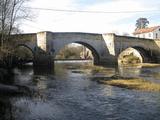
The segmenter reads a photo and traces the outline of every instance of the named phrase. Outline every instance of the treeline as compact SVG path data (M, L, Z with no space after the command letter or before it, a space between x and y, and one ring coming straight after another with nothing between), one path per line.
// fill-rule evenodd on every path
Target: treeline
M90 56L89 52L91 51L89 50L85 47L80 45L67 45L61 50L60 51L58 55L56 55L56 59L88 59L93 57L91 56Z
M61 49L59 53L56 57L56 59L80 59L80 54L83 50L83 46L75 46L77 47L73 46L67 46L69 45L65 46L62 50Z

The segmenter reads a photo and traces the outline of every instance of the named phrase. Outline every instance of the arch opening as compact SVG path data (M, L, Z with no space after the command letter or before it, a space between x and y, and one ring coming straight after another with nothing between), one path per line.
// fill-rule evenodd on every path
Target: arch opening
M119 54L118 59L118 64L131 64L144 63L149 62L151 61L151 57L148 51L143 48L139 47L130 47L126 49Z
M71 43L64 46L58 51L55 57L55 59L56 59L60 60L58 59L68 60L66 59L73 60L92 60L94 64L98 64L99 62L99 56L96 50L90 45L86 43L80 42L73 42L75 43Z
M32 49L26 45L21 44L21 45L16 46L14 51L14 55L12 56L14 56L13 61L15 64L20 65L33 62L34 57L34 53Z

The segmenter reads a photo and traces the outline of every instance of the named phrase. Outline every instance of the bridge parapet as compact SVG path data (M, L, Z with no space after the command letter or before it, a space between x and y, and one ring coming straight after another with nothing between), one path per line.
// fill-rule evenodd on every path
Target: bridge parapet
M11 35L11 40L9 41L16 45L18 44L22 44L29 43L36 44L37 40L36 35L35 33L30 33L32 34L19 34Z

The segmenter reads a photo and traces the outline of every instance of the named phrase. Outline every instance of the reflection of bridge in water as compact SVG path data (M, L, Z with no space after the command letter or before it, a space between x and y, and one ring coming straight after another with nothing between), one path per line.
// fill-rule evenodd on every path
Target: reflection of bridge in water
M156 63L160 62L160 42L159 40L155 40L139 38L124 36L120 36L113 34L102 34L84 33L80 33L68 32L70 33L60 32L56 33L52 32L38 32L40 33L12 35L12 39L11 44L12 44L16 47L22 46L26 47L32 51L34 57L33 62L34 65L50 65L52 60L54 60L55 57L62 48L66 45L73 43L77 43L83 45L88 48L92 52L94 64L116 64L117 62L118 57L120 53L130 47L138 51L141 55L143 59L143 62L152 62Z
M60 59L55 59L54 62L57 63L92 63L92 60L82 59L62 59L64 60Z

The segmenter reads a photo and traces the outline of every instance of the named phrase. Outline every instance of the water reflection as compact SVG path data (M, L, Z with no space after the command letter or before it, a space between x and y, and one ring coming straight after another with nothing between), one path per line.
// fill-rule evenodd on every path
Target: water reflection
M15 74L13 80L15 86L21 86L20 88L24 90L24 94L15 95L9 96L1 96L0 103L0 120L71 120L124 120L159 120L160 118L159 114L160 108L159 99L160 101L160 93L148 92L144 92L115 87L107 85L99 84L92 79L105 79L105 77L109 77L117 73L118 69L112 68L96 68L96 70L93 66L81 67L86 64L80 63L72 64L74 63L56 63L54 72L49 72L37 70L36 72L30 67L23 69L15 69L14 72ZM152 75L156 73L160 73L160 67L147 68L143 67L120 67L119 70L119 74L123 76L138 77L142 77L151 76L149 80L153 80L160 81Z
M141 73L141 70L142 66L118 66L118 73L120 76L127 77L139 77Z
M154 66L154 63L153 65L151 64L138 64L140 65L132 66L118 66L117 71L117 72L120 76L127 77L140 78L151 81L151 82L160 83L160 66L158 64Z
M0 120L14 120L12 114L12 106L10 100L9 102L9 97L0 96Z

